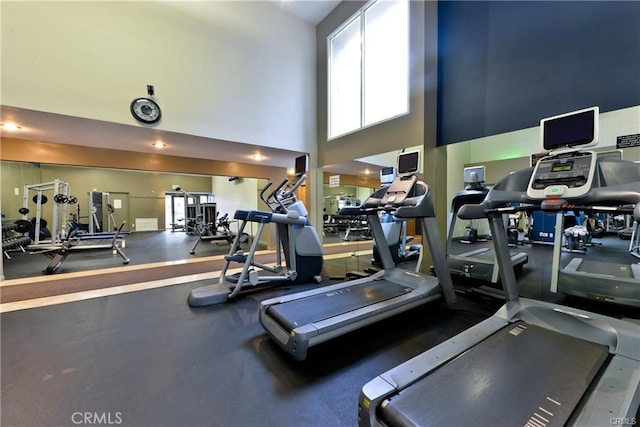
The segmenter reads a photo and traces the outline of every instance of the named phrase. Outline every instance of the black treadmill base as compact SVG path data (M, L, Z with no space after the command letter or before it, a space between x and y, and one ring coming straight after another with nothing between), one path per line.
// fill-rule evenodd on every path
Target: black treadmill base
M570 417L574 409L608 357L608 348L522 322L518 322L507 326L434 372L388 399L379 410L379 416L390 426L463 426L467 425L484 426L523 426L529 423L547 427L564 425Z
M291 332L296 327L320 321L402 295L411 292L412 288L382 279L352 286L336 291L332 291L280 304L276 304L269 307L266 313L283 327L287 332Z

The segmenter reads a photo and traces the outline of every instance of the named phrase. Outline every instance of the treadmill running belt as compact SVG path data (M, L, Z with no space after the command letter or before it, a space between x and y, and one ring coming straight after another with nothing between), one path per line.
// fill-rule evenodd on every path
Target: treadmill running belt
M412 288L382 279L368 282L336 291L329 292L270 306L267 310L267 314L280 324L289 332L297 327L326 319L411 292Z
M624 278L631 279L634 277L632 272L631 265L627 264L611 262L604 262L592 260L586 260L579 265L578 271L595 274L612 276L614 278Z
M561 426L565 424L591 382L608 356L608 348L522 322L518 322L507 326L423 379L404 389L381 405L380 416L388 425L451 426Z

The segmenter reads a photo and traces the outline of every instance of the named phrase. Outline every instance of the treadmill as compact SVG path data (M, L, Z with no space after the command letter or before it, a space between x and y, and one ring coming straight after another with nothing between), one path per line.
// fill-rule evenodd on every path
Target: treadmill
M444 249L438 231L433 205L433 195L430 189L424 182L418 181L416 175L420 162L420 152L401 153L398 158L398 174L391 184L376 191L358 207L347 207L340 210L340 215L366 215L378 249L383 269L371 276L321 288L265 300L260 304L259 313L260 322L269 335L296 360L305 360L310 347L414 308L444 296L447 303L455 303L455 294L446 262ZM393 212L398 219L419 218L431 252L437 277L395 267L390 250L386 242L379 216L380 211Z
M519 297L513 268L499 268L507 302L493 316L422 354L378 376L362 388L358 403L360 426L384 425L457 426L465 425L546 427L567 425L596 426L632 424L640 403L640 325L574 308ZM595 163L595 153L574 151L554 154L540 160L536 167L516 172L500 180L480 205L467 205L460 209L459 216L465 220L488 216L500 267L509 265L508 239L503 224L502 214L537 208L550 212L580 206L581 210L632 213L624 204L636 205L632 212L636 219L640 218L640 165L630 162L619 164L615 174L607 173ZM541 126L549 138L558 136L555 126L568 127L570 136L585 120L587 128L598 117L597 107L543 120Z
M640 261L633 257L633 252L630 252L628 257L618 257L609 261L591 260L588 255L572 258L565 267L554 272L554 277L557 273L557 287L551 286L551 292L558 291L562 293L588 299L640 308ZM607 175L614 176L622 161L614 159L598 159L599 168L606 171ZM558 242L553 248L558 252Z
M464 204L478 204L482 202L489 190L484 184L484 166L464 168L465 190L456 193L453 198L449 218L447 254L447 262L451 274L477 280L493 283L497 283L499 278L499 271L493 246L487 239L465 239L458 239L456 231L460 223L457 219L457 213ZM528 261L528 254L523 251L510 251L511 263L513 269L521 270ZM482 287L477 291L483 291ZM483 218L478 221L485 221ZM489 293L493 294L492 289Z

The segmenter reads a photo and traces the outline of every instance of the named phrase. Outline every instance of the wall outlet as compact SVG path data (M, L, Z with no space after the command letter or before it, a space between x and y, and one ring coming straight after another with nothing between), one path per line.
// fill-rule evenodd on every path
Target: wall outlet
M17 196L21 195L20 194L19 188L14 188L14 194Z

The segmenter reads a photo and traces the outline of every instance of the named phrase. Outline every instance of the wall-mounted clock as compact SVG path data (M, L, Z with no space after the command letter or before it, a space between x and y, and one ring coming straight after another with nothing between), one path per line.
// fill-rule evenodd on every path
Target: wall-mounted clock
M158 122L161 118L161 110L159 106L156 102L151 99L147 98L137 98L132 101L130 106L130 110L134 118L139 121L146 124L153 124Z

